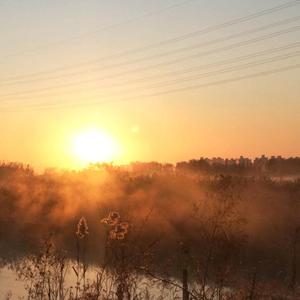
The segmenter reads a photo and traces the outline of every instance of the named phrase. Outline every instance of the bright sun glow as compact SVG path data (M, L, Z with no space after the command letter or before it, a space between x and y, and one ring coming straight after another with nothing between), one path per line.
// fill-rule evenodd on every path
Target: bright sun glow
M79 159L84 163L110 162L114 160L118 153L119 148L116 142L112 137L101 131L97 129L91 129L80 133L74 137L73 144L73 150L75 155Z

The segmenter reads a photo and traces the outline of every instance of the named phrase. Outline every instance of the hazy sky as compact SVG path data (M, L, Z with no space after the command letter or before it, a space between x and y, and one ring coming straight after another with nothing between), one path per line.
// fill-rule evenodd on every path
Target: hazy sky
M300 155L300 68L300 1L269 0L265 1L217 0L213 1L149 0L54 0L50 1L32 0L0 0L0 34L1 38L0 57L0 159L7 161L20 161L32 164L37 167L71 167L77 165L70 145L74 135L89 128L97 128L111 136L121 145L122 150L117 160L123 162L138 160L176 161L204 156L235 157L241 155L253 157L261 154L291 156ZM255 14L256 17L228 23L233 20ZM293 3L281 9L272 9L282 4ZM258 11L270 10L259 16Z

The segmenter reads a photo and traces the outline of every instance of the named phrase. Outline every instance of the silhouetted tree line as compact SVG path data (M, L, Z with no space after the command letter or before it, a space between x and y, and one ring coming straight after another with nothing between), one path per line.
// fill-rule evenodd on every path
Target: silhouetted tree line
M298 157L282 158L281 156L275 157L268 157L262 156L253 160L241 156L239 159L230 159L214 158L210 159L206 158L195 159L185 162L180 162L176 164L176 170L183 171L188 171L199 172L205 174L228 174L251 175L258 175L281 176L292 176L300 174L300 158Z
M300 174L300 158L296 157L284 158L280 156L276 157L268 157L262 156L253 160L241 156L239 159L232 159L214 158L210 159L206 158L194 159L184 162L180 162L176 164L176 170L181 171L188 171L199 172L205 174L228 174L251 175L258 175L281 176L292 176Z
M214 175L224 174L254 176L296 176L300 174L300 158L296 157L284 158L280 156L274 157L276 156L268 157L262 155L261 157L253 159L243 157L243 156L237 159L224 159L219 157L215 158L206 158L202 157L199 159L193 159L186 161L179 162L174 165L169 163L149 162L134 162L128 165L119 167L119 169L126 170L132 173L150 175L148 174L162 173L160 172L171 174L175 172L192 172L193 174ZM112 165L106 164L96 164L95 166L108 168Z

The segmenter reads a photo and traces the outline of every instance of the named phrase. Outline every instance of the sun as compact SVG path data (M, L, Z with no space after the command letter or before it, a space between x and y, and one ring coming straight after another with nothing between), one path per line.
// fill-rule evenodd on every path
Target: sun
M81 162L86 164L91 163L97 163L110 162L117 158L119 148L117 143L111 136L104 132L100 130L96 129L90 129L81 132L75 135L73 141L72 145L73 151L75 155Z

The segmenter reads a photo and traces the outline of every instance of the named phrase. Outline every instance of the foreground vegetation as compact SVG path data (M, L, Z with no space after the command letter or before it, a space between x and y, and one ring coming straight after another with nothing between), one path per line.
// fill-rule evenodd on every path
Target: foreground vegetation
M13 164L0 167L0 253L3 263L9 266L26 286L27 299L187 299L296 299L300 297L297 278L299 267L300 181L273 180L260 176L246 176L242 174L212 175L163 169L159 172L137 173L110 166L94 166L79 172L47 172L38 176L28 167Z

